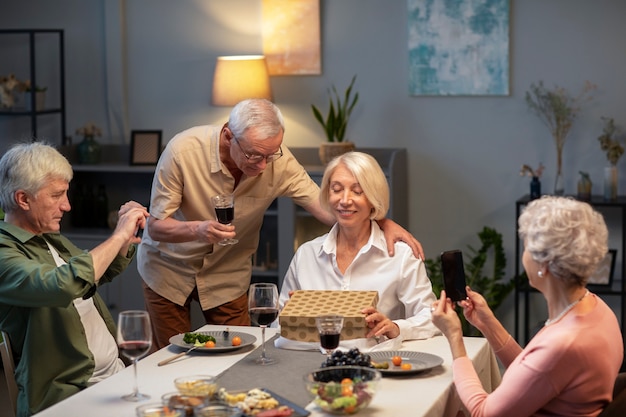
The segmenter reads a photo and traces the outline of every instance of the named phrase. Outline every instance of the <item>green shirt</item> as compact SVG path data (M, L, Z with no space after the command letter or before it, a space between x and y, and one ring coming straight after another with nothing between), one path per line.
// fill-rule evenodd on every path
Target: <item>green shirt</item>
M77 247L59 233L36 235L0 220L0 329L8 333L16 361L16 378L18 386L18 416L27 416L40 411L85 388L95 366L94 358L88 347L84 329L78 312L74 306L73 300L80 297L86 299L92 296L96 307L111 333L115 338L115 324L103 300L96 292L93 263L90 253ZM109 282L127 267L136 251L133 245L127 257L117 256L98 283ZM47 240L68 264L57 267L45 240Z

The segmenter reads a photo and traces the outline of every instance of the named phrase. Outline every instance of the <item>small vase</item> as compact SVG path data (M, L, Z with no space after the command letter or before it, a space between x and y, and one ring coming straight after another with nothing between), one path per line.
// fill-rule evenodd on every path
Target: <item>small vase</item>
M541 183L538 177L537 176L533 176L530 183L530 200L538 199L541 195Z
M554 195L555 195L559 196L564 195L564 182L562 173L559 171L557 174L555 181L554 191Z
M77 145L78 159L79 164L96 164L100 162L101 149L101 145L95 140L93 136L85 136L82 142Z
M579 200L589 202L591 199L592 183L587 175L582 175L577 185L577 197Z
M604 200L616 200L618 193L618 173L617 166L613 165L612 166L604 168Z

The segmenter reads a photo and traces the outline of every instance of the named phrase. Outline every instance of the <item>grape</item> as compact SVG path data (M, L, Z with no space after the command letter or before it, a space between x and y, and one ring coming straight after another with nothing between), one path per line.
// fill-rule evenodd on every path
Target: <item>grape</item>
M336 366L344 366L348 365L353 366L358 366L374 368L371 362L371 357L367 354L361 353L358 348L355 347L346 352L339 350L335 350L330 357L325 360L321 365L321 368L324 368Z

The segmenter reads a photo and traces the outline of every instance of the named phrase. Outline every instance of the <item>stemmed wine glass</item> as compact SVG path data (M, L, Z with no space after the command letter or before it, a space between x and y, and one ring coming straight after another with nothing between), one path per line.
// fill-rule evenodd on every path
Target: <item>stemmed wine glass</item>
M334 350L338 347L340 340L340 336L343 326L344 317L336 314L328 314L316 317L316 324L319 334L321 347L325 349L328 358L330 358Z
M234 218L234 194L225 194L223 195L218 195L211 197L212 202L215 210L217 219L219 223L224 224L231 224ZM224 246L238 243L238 239L224 239L217 244Z
M275 363L276 359L267 357L265 347L265 328L277 318L279 311L279 296L277 286L272 283L254 283L249 287L248 304L248 310L252 323L261 326L262 336L262 355L254 361L262 365L267 365Z
M146 311L137 310L121 311L118 316L117 335L117 341L121 354L133 361L134 375L134 389L132 393L122 396L122 399L135 402L150 399L149 395L138 392L137 375L137 360L145 355L151 347L152 341L152 332L149 315Z

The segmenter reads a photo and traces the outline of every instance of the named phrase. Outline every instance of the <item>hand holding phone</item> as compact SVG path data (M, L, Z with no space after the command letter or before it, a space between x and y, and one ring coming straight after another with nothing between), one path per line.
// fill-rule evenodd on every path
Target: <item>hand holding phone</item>
M462 252L459 250L444 251L440 256L443 276L444 286L447 297L451 299L454 302L463 300L467 298L465 287L466 287L466 282L463 263Z

